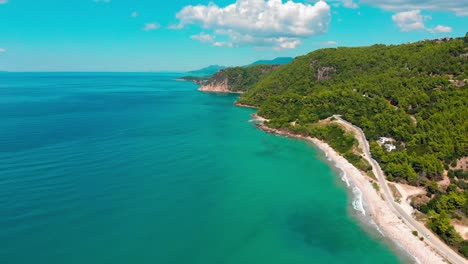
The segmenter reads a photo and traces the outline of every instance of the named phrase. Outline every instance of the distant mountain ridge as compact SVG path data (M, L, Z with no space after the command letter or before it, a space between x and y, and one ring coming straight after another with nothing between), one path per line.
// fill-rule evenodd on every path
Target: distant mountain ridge
M220 70L227 68L226 66L216 65L211 65L204 68L187 72L187 74L191 75L192 76L210 76L214 74Z
M255 65L281 65L290 63L294 58L290 57L277 57L277 58L270 60L258 60L248 66Z
M230 67L218 65L211 65L204 68L196 70L185 72L191 77L202 77L211 76L223 69L230 68L232 67ZM247 65L240 67L245 67L257 65L282 65L290 63L294 58L290 57L278 57L271 60L259 60Z

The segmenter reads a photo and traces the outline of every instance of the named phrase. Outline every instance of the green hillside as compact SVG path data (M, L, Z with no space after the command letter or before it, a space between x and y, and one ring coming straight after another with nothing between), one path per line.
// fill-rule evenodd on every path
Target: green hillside
M412 170L402 173L396 169L388 167L390 178L408 181L411 185L420 183L423 178L440 179L443 168L442 162L448 163L467 154L468 104L468 91L463 81L455 81L466 79L468 71L467 45L462 38L441 43L431 41L395 46L374 45L370 47L354 48L322 49L295 59L291 64L281 67L253 86L239 101L242 103L261 107L258 113L272 120L271 125L277 127L290 127L290 122L295 122L301 126L339 113L347 120L361 127L371 140L384 136L393 138L402 143L397 151L376 156L384 165L398 159L398 164L411 165ZM415 160L424 155L431 166Z

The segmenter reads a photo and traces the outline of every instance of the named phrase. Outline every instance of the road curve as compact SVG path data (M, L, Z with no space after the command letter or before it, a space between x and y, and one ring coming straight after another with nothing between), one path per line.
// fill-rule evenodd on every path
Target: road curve
M372 158L369 144L362 129L341 118L340 116L334 115L339 123L356 132L355 134L359 136L359 142L362 143L364 154L364 158L372 165L373 171L377 178L382 189L385 200L389 205L392 210L400 219L404 220L405 224L413 230L417 231L425 237L424 241L432 248L451 263L458 264L464 264L468 263L463 257L459 255L435 236L432 232L406 212L395 202L392 194L387 184L384 174L377 161Z

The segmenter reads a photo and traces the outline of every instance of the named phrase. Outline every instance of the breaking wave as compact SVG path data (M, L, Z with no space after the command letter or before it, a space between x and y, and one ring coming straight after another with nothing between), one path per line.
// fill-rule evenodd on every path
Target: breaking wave
M366 215L366 212L363 205L362 192L359 188L355 187L353 187L353 193L355 197L354 201L352 202L353 208L357 211L361 212L364 215Z

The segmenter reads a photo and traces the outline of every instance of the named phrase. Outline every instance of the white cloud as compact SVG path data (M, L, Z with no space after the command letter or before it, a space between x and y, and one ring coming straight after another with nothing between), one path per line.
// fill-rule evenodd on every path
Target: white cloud
M327 2L330 2L332 6L336 7L345 6L343 7L354 9L359 8L359 4L356 2L359 0L327 0Z
M468 16L468 0L359 0L359 4L364 4L378 7L383 9L392 11L417 10L440 11L448 11L456 13L459 16Z
M160 26L160 25L156 23L146 23L143 29L144 31L148 31L155 30L161 27Z
M447 26L438 25L435 27L427 30L431 33L448 33L452 32L452 28Z
M351 8L356 9L354 8L359 8L359 5L358 4L353 1L355 0L342 0L343 6L349 8Z
M203 43L214 43L214 37L212 35L201 32L200 34L194 35L191 36L192 39L197 40Z
M438 25L433 28L427 28L425 25L425 21L431 19L431 17L421 14L420 10L412 10L414 11L409 11L397 13L392 16L392 20L396 23L400 30L405 32L419 30L425 30L433 34L438 33L448 33L452 32L452 28L448 26Z
M3 4L9 3L8 2L8 0L0 0L0 5Z
M131 17L134 18L138 17L139 16L138 12L135 11L131 13Z
M0 48L0 53L5 53L7 50L3 48Z
M430 19L430 17L421 15L421 14L420 10L411 10L413 11L409 11L397 13L392 16L392 20L397 24L401 31L405 31L424 30L425 28L424 21L428 19Z
M283 3L282 0L236 0L236 2L225 7L220 7L213 3L207 5L187 6L182 9L176 16L179 20L179 24L171 26L171 28L182 28L191 24L197 25L206 30L212 30L215 36L223 35L229 38L229 42L213 42L212 45L231 47L250 45L258 47L270 46L276 49L289 49L297 47L301 42L302 39L327 32L330 21L330 6L323 1L312 4L297 3L290 1Z
M338 45L338 42L334 41L325 41L327 42L322 42L321 45L326 46L333 46Z
M220 47L227 47L231 48L233 47L232 43L228 42L213 42L213 46Z

